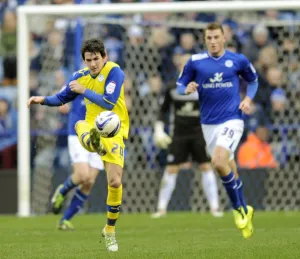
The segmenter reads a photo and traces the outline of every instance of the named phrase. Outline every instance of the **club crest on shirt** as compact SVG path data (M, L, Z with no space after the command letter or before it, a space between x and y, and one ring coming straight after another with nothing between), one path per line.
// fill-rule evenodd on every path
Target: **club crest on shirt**
M98 81L101 82L104 80L104 75L100 74L98 78Z
M232 60L226 60L225 62L225 66L228 67L232 67L233 65L233 64Z

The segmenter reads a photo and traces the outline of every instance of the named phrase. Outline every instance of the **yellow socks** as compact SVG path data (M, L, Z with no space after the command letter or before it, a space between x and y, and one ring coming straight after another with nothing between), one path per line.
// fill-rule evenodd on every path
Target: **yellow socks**
M115 230L115 224L119 216L121 204L122 202L122 185L121 185L117 188L113 188L115 187L108 186L107 205L107 217L106 232L114 232Z

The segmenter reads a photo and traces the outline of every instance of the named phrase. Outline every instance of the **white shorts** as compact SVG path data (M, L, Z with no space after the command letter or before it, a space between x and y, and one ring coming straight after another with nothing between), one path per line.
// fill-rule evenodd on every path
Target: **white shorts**
M220 146L225 148L230 151L230 162L234 157L234 153L237 147L243 133L244 127L244 121L239 119L234 119L225 122L221 124L212 125L206 124L202 124L202 128L208 151L211 156L213 155L213 152L216 146Z
M72 164L75 163L88 163L90 167L101 170L105 169L102 161L100 157L97 153L92 153L86 150L80 143L77 136L75 135L69 135L68 138L68 145L69 153L71 160Z

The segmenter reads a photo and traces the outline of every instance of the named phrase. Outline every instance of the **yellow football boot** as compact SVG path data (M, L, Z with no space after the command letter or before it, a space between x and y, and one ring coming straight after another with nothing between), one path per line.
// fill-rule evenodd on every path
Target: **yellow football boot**
M68 231L74 231L75 229L71 222L67 220L63 220L61 221L60 221L57 227L59 230Z
M248 205L247 206L248 213L247 214L248 222L245 228L242 229L242 233L243 237L247 239L248 238L252 237L252 236L254 232L253 223L252 223L254 212L254 211L253 207L252 207Z
M242 230L243 229L247 226L248 220L248 218L245 212L243 207L242 206L237 209L234 209L233 212L234 220L237 227L237 228Z
M60 184L56 189L54 194L53 195L51 199L51 207L52 211L54 214L58 214L61 210L62 209L65 198L60 192L60 190L65 186L62 184Z

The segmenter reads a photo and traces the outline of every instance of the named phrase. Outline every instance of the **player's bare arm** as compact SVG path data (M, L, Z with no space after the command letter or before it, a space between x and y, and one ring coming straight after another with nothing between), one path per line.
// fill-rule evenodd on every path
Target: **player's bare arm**
M87 89L76 80L74 80L70 82L69 85L70 88L72 92L75 92L79 94L83 94L85 91Z
M192 93L196 91L197 91L197 89L199 85L200 84L198 84L195 82L190 82L187 86L185 90L185 94L187 94L187 95Z
M239 109L243 110L241 111L248 115L251 113L251 107L252 101L250 97L246 96L242 102L240 103L239 108Z
M45 97L43 96L33 96L29 98L27 102L27 107L29 108L31 104L43 104L45 100Z

